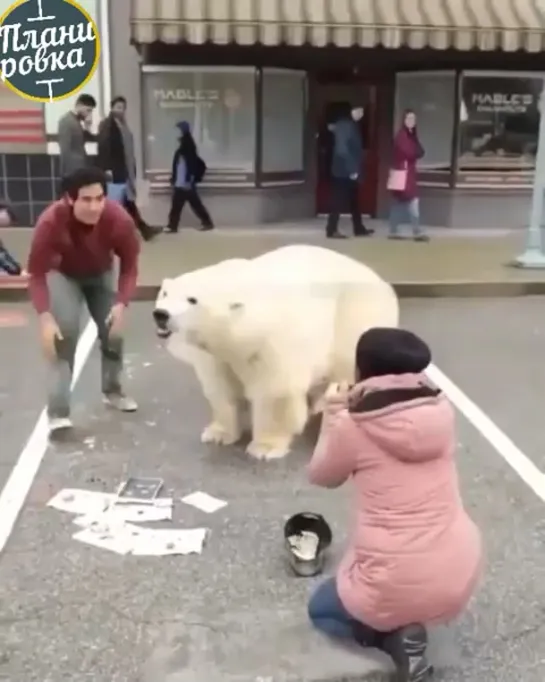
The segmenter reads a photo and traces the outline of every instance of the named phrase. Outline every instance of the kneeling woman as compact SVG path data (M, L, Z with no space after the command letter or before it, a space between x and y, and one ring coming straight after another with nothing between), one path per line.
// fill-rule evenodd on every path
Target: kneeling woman
M430 384L423 373L432 358L426 343L410 332L399 329L374 328L361 336L356 351L356 385L349 391L330 396L324 416L320 437L308 470L311 483L333 489L352 477L355 489L354 516L349 546L335 577L325 581L314 593L307 608L313 625L331 637L354 640L362 646L378 648L389 654L397 667L399 682L421 682L433 672L426 656L428 624L449 622L465 609L478 583L482 564L480 533L463 508L454 458L456 446L454 410L445 396Z

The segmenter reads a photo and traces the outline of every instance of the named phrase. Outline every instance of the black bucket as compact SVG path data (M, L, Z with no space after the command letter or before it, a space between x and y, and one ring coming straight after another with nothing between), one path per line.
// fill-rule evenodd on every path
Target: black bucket
M289 518L284 527L284 539L286 552L290 566L296 575L302 577L312 577L322 572L324 564L326 551L332 543L332 530L321 515L310 512L301 512Z

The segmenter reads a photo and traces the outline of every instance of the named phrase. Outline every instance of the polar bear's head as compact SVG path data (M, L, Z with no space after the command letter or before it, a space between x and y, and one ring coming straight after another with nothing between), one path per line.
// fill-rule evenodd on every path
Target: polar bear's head
M157 333L161 337L166 338L173 334L178 334L184 337L184 342L200 347L205 348L216 340L221 340L235 325L245 307L242 299L241 270L237 259L187 273L176 278L164 280L156 300L153 316Z

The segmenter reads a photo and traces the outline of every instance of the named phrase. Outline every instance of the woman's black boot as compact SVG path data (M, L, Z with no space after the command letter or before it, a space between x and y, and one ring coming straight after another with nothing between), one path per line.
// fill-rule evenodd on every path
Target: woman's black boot
M423 682L429 679L434 669L429 663L426 656L426 652L428 641L426 629L421 624L413 624L400 629L385 636L381 648L393 659L397 672L396 682Z

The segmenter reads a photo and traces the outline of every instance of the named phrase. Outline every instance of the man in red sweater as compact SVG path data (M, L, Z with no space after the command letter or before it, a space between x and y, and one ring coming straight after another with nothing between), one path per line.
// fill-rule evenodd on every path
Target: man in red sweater
M94 168L81 168L65 179L64 197L50 205L41 215L35 227L28 261L29 291L32 302L39 316L41 342L52 371L52 379L48 400L48 412L51 432L72 427L70 412L70 399L73 364L80 330L81 313L85 305L97 326L102 356L102 390L105 403L121 411L132 412L137 409L136 402L124 394L121 385L123 357L123 325L126 308L135 291L138 271L139 242L133 220L117 202L106 199L106 176L101 170ZM119 258L119 274L117 292L115 291L113 260L114 255Z

